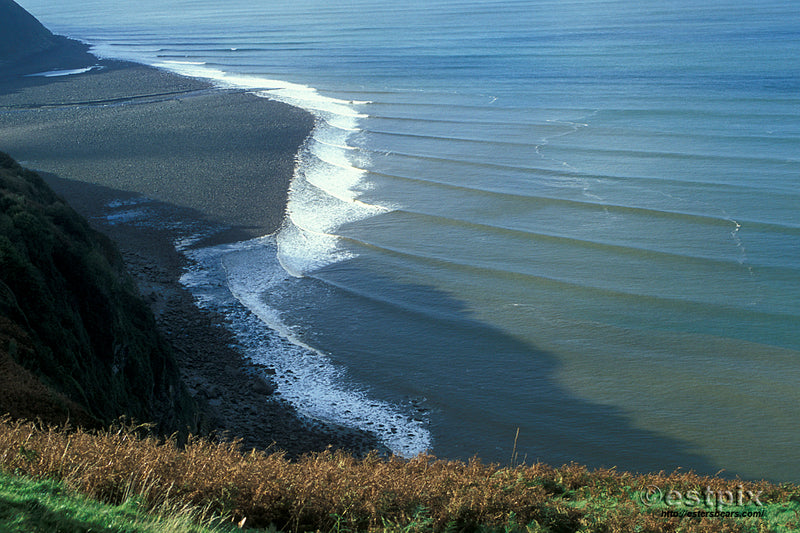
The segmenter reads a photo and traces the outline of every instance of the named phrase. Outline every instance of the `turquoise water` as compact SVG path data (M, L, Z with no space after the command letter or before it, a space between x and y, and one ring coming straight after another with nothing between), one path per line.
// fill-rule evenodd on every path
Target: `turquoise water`
M24 0L19 3L54 31L89 41L100 55L136 60L253 91L312 110L319 125L299 156L286 223L278 235L195 254L200 266L185 279L206 305L224 306L251 356L276 366L281 393L308 415L373 429L396 451L409 455L429 448L439 456L509 461L517 429L519 459L585 463L639 470L682 468L799 481L800 467L793 459L800 436L800 84L800 5L787 0L753 2L625 2L612 0L383 3L365 0L332 6L318 1L269 3L244 0L225 2L162 0L124 3Z

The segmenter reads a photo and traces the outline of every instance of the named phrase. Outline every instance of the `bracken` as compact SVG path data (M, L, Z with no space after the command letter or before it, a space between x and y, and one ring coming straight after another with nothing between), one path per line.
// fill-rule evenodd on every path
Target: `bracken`
M683 472L636 475L609 469L591 471L576 463L558 468L542 464L503 467L483 464L477 458L468 462L440 460L425 454L408 460L371 454L361 459L333 449L290 461L281 452L241 451L238 442L216 442L194 438L181 447L174 440L141 435L146 426L120 424L109 430L92 432L12 420L7 416L0 418L0 468L8 472L63 480L70 486L103 502L118 503L135 496L154 509L170 501L174 505L190 505L232 517L237 523L246 517L246 526L272 526L285 531L513 531L709 531L757 531L758 521L724 519L666 517L639 504L638 495L644 486L655 485L666 491L673 489L684 491L712 485L718 490L760 490L764 502L790 502L800 500L800 489L797 485L719 479ZM800 526L797 516L785 531Z

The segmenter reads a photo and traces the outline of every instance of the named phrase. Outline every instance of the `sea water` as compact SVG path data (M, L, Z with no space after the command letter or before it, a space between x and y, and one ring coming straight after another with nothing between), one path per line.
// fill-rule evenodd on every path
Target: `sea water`
M444 457L509 461L577 462L636 470L693 468L702 472L799 481L800 354L800 4L790 0L700 2L692 0L626 2L621 0L412 1L396 4L367 0L332 4L316 0L286 2L154 0L136 2L20 0L21 4L54 31L88 41L98 55L139 61L297 105L315 113L317 126L298 156L285 223L275 236L190 252L197 265L183 277L202 304L225 310L248 355L275 368L279 393L307 416L370 429L399 454L410 455L427 450Z

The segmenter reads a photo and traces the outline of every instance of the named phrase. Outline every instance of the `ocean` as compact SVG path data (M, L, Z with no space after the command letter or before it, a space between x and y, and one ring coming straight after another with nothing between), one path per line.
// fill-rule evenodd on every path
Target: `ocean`
M388 4L374 0L266 2L254 0L142 0L138 2L19 0L52 31L92 43L96 55L138 61L303 107L315 114L317 126L299 154L286 220L280 232L250 241L197 250L175 243L196 261L183 278L201 304L224 311L248 356L274 368L279 394L305 415L374 431L396 453L408 456L427 451L441 457L501 462L575 462L638 471L683 469L799 482L800 379L800 4L794 1L604 0L430 0Z

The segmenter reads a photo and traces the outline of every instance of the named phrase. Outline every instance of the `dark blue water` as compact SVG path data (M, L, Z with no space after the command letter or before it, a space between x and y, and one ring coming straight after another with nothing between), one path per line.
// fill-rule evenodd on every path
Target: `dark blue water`
M300 155L285 226L276 236L200 253L203 267L186 278L205 304L227 308L252 356L278 367L282 394L310 416L337 420L374 430L399 452L411 454L427 448L442 456L508 461L517 427L520 458L647 470L683 467L797 481L800 476L794 457L800 428L800 126L800 4L787 0L706 2L536 1L382 3L368 0L334 5L312 0L284 5L246 0L225 2L162 0L124 4L96 1L50 3L28 0L20 2L53 30L92 42L99 54L132 59L242 87L312 110L319 124Z

